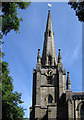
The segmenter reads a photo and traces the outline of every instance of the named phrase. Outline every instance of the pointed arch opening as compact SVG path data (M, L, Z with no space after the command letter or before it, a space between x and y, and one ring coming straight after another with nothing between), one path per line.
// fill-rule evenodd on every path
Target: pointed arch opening
M53 98L49 93L48 98L48 104L51 103L52 103L53 99Z
M53 98L52 95L48 94L45 98L45 100L47 103L48 104L53 102Z

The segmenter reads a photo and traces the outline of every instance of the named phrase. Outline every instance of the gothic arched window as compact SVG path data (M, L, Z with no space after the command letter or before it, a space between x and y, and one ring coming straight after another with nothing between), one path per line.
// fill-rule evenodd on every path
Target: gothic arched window
M52 103L53 99L53 98L49 93L48 98L48 103Z

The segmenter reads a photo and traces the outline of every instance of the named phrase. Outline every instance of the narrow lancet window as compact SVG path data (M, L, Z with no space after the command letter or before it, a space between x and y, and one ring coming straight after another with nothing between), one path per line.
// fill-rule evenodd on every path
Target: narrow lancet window
M52 58L50 54L48 57L48 65L52 65Z
M49 37L51 37L51 31L49 29Z
M48 104L51 103L52 103L53 99L51 95L49 95L48 98Z

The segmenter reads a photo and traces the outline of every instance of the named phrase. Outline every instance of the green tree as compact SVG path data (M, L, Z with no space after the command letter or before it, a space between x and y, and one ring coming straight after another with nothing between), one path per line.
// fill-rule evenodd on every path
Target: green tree
M2 62L2 120L23 120L24 113L24 109L19 105L23 103L21 100L21 93L15 92L13 92L13 88L14 90L13 85L13 80L11 76L10 77L10 72L8 68L8 63L6 62Z
M15 92L13 92L14 87L13 86L13 80L11 76L10 77L10 72L8 68L8 63L6 62L2 62L2 120L23 120L24 112L23 106L22 108L21 105L23 102L21 100L21 93ZM18 13L17 10L20 9L26 9L30 4L30 2L3 2L2 5L2 34L5 35L12 30L16 31L17 32L19 31L20 23L22 20L23 19L18 17ZM1 86L1 80L0 82L0 88ZM1 60L0 63L1 65Z
M17 33L19 31L20 23L22 20L23 19L18 17L18 13L17 10L20 9L26 9L30 4L30 2L2 2L2 31L3 35L8 35L6 34L12 30L16 31Z
M84 1L82 2L70 2L68 3L71 7L72 8L75 10L76 14L76 16L78 16L79 21L84 22Z

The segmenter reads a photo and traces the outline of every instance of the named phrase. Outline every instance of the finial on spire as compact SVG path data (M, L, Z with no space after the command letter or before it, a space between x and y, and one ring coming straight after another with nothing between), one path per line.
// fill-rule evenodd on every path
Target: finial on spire
M40 51L40 49L38 49L38 54L37 59L37 63L41 63Z
M67 72L67 85L66 83L67 87L67 90L71 90L71 83L69 75L69 72Z
M61 56L60 49L57 50L59 50L58 59L58 63L61 63Z
M50 16L50 10L49 8L48 13Z

